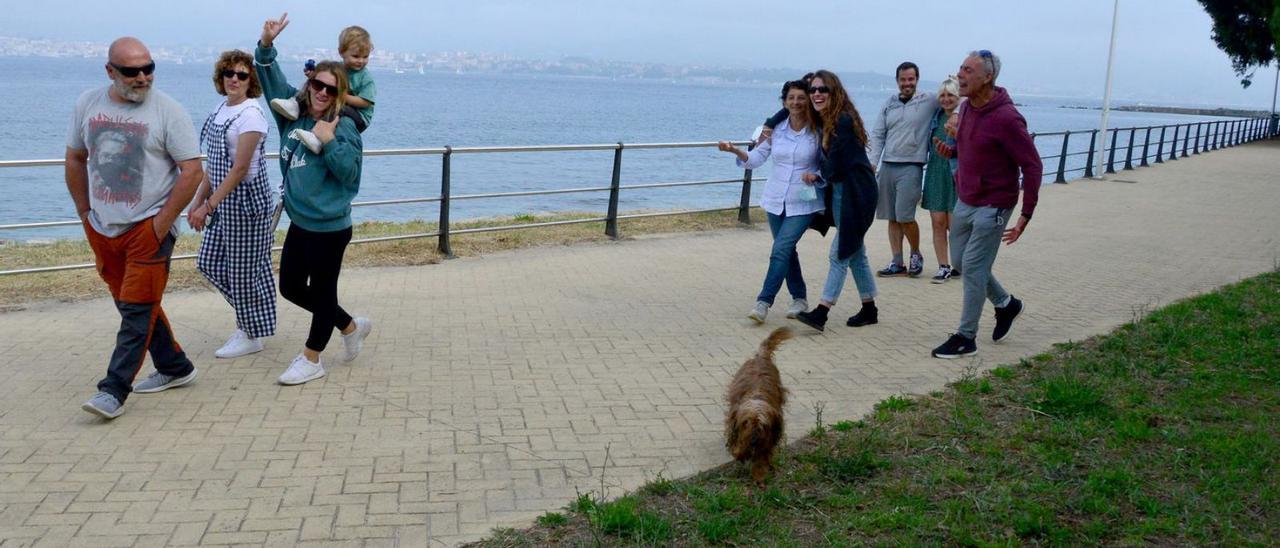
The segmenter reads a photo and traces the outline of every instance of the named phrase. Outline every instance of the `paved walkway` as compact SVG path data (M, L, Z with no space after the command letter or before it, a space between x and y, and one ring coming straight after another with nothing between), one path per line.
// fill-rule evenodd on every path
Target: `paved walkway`
M1280 254L1279 142L1225 150L1114 176L1131 183L1085 181L1045 188L1036 218L1021 243L1002 250L996 272L1029 307L1006 345L981 344L978 359L939 362L927 354L957 323L961 284L933 285L926 279L881 281L882 324L848 329L839 320L854 310L848 301L837 307L834 327L819 335L777 315L761 328L744 319L763 274L770 236L761 228L630 240L616 243L543 248L450 261L436 266L353 270L343 274L343 303L378 322L362 356L352 364L329 362L327 378L290 389L273 382L305 337L307 317L282 301L282 331L254 358L216 361L211 354L234 325L226 305L212 292L185 292L165 299L179 338L202 370L199 382L190 387L131 398L124 416L108 424L78 410L102 373L118 318L109 300L42 305L0 316L0 350L6 393L0 406L0 546L137 546L207 544L445 545L481 538L494 526L521 526L604 482L613 497L658 475L681 477L727 461L721 440L722 389L735 369L772 327L791 324L803 335L781 347L778 359L793 400L788 412L792 439L809 429L819 404L828 423L861 416L887 395L933 391L971 366L987 368L1047 350L1052 343L1100 334L1154 307L1274 268ZM810 232L800 247L812 296L823 282L827 241ZM875 265L886 261L882 222L868 239ZM992 327L988 308L982 333Z

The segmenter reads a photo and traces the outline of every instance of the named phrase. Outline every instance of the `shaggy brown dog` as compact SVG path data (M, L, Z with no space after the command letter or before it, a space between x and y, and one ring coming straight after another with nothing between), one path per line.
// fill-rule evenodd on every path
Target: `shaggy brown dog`
M792 338L792 331L785 326L773 331L761 344L757 352L741 366L728 388L726 397L729 407L726 414L725 427L726 446L735 459L740 462L751 461L751 473L753 481L758 485L763 486L766 475L772 469L771 456L784 431L783 408L786 401L787 391L782 385L779 372L773 361L774 350L785 340Z

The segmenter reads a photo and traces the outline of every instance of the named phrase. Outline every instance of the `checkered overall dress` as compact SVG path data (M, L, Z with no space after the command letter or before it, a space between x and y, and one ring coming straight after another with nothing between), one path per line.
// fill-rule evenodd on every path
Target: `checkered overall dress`
M277 192L270 187L265 159L265 134L258 144L256 174L247 175L234 190L225 197L208 219L197 258L197 268L223 295L235 311L237 327L252 338L272 336L276 328L276 290L272 272L271 249L274 240L273 213L278 197ZM214 122L225 103L208 117L201 131L201 144L207 155L206 170L212 193L225 179L234 165L227 144L227 131L248 108L220 125Z

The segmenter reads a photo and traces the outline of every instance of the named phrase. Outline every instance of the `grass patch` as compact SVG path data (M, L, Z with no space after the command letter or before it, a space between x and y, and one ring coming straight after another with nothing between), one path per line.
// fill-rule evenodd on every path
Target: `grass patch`
M1054 351L999 368L984 376L969 374L942 391L918 398L895 396L880 403L868 418L824 427L819 414L811 436L781 450L768 488L753 488L746 468L733 463L683 480L659 480L613 503L576 502L583 510L561 526L497 532L480 546L598 545L994 545L1027 544L1270 545L1280 534L1280 369L1280 273L1272 273L1164 308L1104 336L1055 346Z
M450 245L455 256L472 256L500 251L537 246L609 241L602 221L498 232L452 235ZM93 269L47 273L0 276L0 310L21 309L23 304L45 300L73 301L106 296L106 288ZM344 267L400 266L434 264L446 259L437 249L438 238L430 237L349 246L344 259ZM93 264L94 257L87 243L83 239L36 243L0 242L0 270L41 267L68 264ZM688 232L739 227L736 211L619 220L619 232L624 237L648 234ZM354 226L354 239L433 233L439 225L435 222L411 221L407 222L366 222ZM599 214L575 213L540 215L525 213L510 217L451 223L452 230L592 218ZM195 268L194 260L174 261L168 286L170 290L191 289L213 290ZM200 236L185 229L175 248L174 256L197 253ZM752 222L763 223L766 217L760 209L752 209ZM276 245L283 242L285 231L276 233Z

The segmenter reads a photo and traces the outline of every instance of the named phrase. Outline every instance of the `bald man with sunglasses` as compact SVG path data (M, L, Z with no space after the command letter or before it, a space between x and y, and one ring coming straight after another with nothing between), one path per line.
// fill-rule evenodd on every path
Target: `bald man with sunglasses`
M203 176L198 142L189 114L172 98L152 88L156 66L143 42L128 36L111 43L104 69L112 84L84 92L77 101L68 134L65 162L65 181L95 257L98 272L107 285L121 319L106 377L98 383L98 393L82 405L83 410L107 419L118 417L130 392L155 393L194 381L197 371L175 339L160 302L168 279L170 258L176 241L174 222L191 199ZM133 384L149 352L156 371L137 385Z

